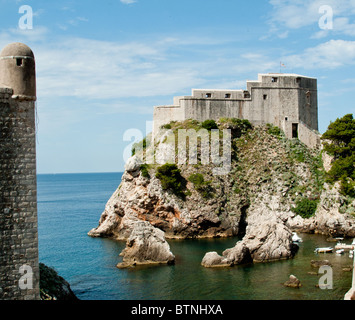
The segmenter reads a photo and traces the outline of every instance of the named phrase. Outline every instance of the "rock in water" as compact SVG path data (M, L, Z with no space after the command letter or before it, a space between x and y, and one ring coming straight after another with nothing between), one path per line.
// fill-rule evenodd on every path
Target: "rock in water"
M206 254L202 264L203 266L212 267L217 267L223 265L227 265L231 266L253 262L263 262L280 260L292 258L299 247L292 242L292 233L282 220L272 214L263 213L255 211L248 219L248 226L246 230L246 234L242 240L238 242L234 248L228 249L223 252L223 257L210 253Z
M70 285L65 279L58 275L58 272L42 263L39 263L40 275L40 290L41 300L52 300L73 301L79 299L75 295L71 289Z
M137 221L134 225L131 233L126 243L126 248L121 252L120 256L123 256L123 262L117 265L118 268L123 268L137 265L152 264L174 264L175 260L175 257L170 250L170 247L165 238L163 231L152 226L149 222L143 221Z
M212 267L229 267L230 265L227 260L219 255L218 254L217 252L209 252L208 254L207 252L203 259L201 265L207 268Z
M284 284L286 287L299 288L302 286L300 281L296 276L292 275L290 275L289 280L284 283Z
M322 266L332 266L330 262L328 261L330 260L312 260L311 263L311 267L316 268L320 268Z

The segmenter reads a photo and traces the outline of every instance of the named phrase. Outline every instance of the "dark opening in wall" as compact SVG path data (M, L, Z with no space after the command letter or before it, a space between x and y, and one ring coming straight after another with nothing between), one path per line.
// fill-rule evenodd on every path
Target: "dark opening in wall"
M210 93L206 93L205 97L207 98L211 98L212 96L212 94Z
M278 82L278 78L276 77L272 77L271 81L274 83L277 83Z
M244 98L250 98L251 97L249 91L244 91Z
M298 138L298 125L297 123L293 123L292 126L292 138Z
M299 78L296 78L296 83L299 83L297 84L301 83L301 78L297 77Z
M17 66L23 66L23 59L21 58L16 58L16 62Z
M265 93L263 96L263 100L267 100L267 96L268 97Z
M228 99L232 98L231 97L231 95L232 94L229 93L225 94L225 98Z
M288 117L285 117L285 121L288 121Z

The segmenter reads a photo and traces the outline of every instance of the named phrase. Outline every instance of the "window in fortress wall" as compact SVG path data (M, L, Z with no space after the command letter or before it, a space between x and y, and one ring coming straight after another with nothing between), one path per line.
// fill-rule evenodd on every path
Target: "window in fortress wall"
M225 99L230 99L231 98L231 94L230 93L226 93L228 94L225 94Z
M276 77L272 77L271 82L276 83L278 82L278 78Z
M212 94L210 93L206 93L205 98L211 98L212 96Z
M16 58L16 62L17 66L23 66L23 59L21 58Z

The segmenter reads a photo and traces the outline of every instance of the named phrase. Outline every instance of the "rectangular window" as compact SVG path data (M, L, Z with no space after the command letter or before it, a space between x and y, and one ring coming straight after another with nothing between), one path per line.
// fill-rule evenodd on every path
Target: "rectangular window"
M271 81L274 83L277 83L278 82L278 78L276 77L272 77Z
M268 97L265 93L263 96L263 100L267 100L267 96Z
M212 96L212 94L210 93L206 93L205 97L207 98L211 98Z
M292 138L298 138L298 125L297 123L293 123L292 126Z
M21 58L16 58L16 62L17 66L22 66L23 64L23 59Z
M225 99L230 99L231 98L231 94L230 93L226 93L228 94L225 94Z

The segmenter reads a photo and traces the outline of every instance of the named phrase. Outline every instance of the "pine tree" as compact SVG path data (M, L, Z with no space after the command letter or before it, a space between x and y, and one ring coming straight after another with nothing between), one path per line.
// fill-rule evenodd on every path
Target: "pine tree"
M334 161L331 169L328 173L328 181L331 182L341 181L341 192L345 195L349 195L355 198L355 120L352 114L348 114L343 117L335 121L330 123L327 131L323 134L322 138L325 151L334 156Z

